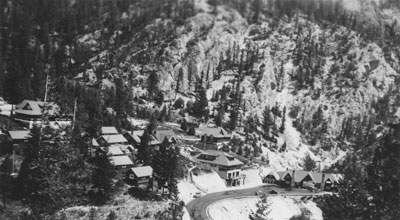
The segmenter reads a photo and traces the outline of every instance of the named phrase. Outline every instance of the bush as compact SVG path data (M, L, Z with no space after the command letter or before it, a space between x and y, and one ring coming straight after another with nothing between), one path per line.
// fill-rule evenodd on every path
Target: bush
M128 189L128 193L132 196L138 198L140 200L147 200L148 198L147 192L144 190L140 188L132 187Z
M188 131L188 135L195 135L195 128L194 127L190 127Z
M183 108L184 106L184 101L180 96L175 102L173 106L175 109Z

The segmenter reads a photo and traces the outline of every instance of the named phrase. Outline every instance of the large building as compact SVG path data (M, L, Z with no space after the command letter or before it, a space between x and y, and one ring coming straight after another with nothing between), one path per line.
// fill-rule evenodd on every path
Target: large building
M42 116L42 113L46 112L50 118L56 117L59 113L59 107L54 103L43 102L39 101L25 100L24 101L17 105L16 104L16 108L14 111L14 117L15 119L28 122L32 120L33 121L37 121L41 120Z
M289 170L285 171L279 172L278 171L279 179L275 182L285 187L300 187L317 188L328 191L332 190L339 181L339 176L334 174L317 172L297 170Z
M225 152L212 150L207 150L195 156L197 163L205 168L215 170L219 175L219 176L227 181L228 185L237 185L240 183L241 175L241 171L243 163L237 159L233 156Z

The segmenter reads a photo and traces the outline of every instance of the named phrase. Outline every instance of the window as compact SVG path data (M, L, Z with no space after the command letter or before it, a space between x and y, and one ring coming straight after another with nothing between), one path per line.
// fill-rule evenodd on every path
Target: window
M228 179L232 178L231 177L231 173L228 173Z
M237 171L236 174L236 176L239 176L239 171Z
M129 179L135 179L135 178L134 174L129 174Z

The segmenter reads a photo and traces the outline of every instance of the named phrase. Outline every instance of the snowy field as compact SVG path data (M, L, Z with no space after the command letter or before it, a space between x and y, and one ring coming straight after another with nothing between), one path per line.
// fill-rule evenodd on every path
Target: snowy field
M244 197L242 198L227 199L216 202L209 206L207 211L209 215L212 219L221 220L244 220L249 219L249 215L257 209L256 204L258 200L258 197ZM311 213L310 219L315 220L323 220L322 211L318 208L314 202L309 201L305 203L300 202L295 199L291 198L279 197L269 197L270 208L270 212L268 218L272 220L281 220L288 219L301 213L301 208L307 208Z

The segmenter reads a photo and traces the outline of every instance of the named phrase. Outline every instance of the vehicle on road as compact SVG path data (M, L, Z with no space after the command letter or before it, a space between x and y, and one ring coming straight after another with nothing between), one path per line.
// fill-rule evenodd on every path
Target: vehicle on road
M256 190L255 195L259 196L257 195L262 195L264 193L260 190L258 191L257 192Z
M196 192L194 196L192 197L195 198L200 198L202 196L201 193L202 192Z
M278 192L274 190L271 190L267 192L270 194L280 194Z

